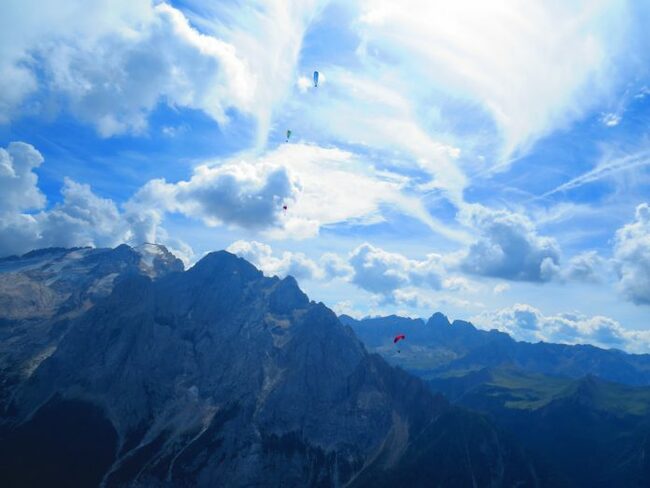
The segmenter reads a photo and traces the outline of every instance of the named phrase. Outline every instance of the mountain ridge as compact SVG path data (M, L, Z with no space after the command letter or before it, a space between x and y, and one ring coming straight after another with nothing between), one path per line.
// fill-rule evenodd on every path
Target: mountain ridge
M268 278L248 262L224 251L210 253L189 269L181 272L173 262L153 277L134 249L120 246L112 250L78 250L27 266L29 258L12 260L11 269L0 272L0 280L9 288L19 275L50 289L59 297L58 306L36 311L37 328L25 326L30 320L11 319L6 334L10 342L12 326L23 333L24 347L9 359L4 372L17 373L3 383L4 412L0 419L0 480L37 486L49 478L80 476L103 486L198 486L267 484L293 486L364 486L389 476L403 477L408 465L413 486L426 486L433 479L452 479L469 484L465 461L451 462L431 474L424 464L409 467L406 452L428 459L447 454L460 459L468 444L482 447L471 450L471 461L478 471L473 474L481 485L534 480L534 469L517 447L481 418L452 406L420 380L385 363L378 355L369 354L350 328L343 326L331 309L309 300L293 278ZM74 465L59 447L63 433L79 452L89 449L88 431L103 440L91 469L73 468L69 476L59 468ZM51 431L52 418L73 419L87 427L83 430ZM48 352L29 370L23 366L42 350L32 345L42 340ZM459 429L468 427L465 444L454 441ZM106 282L101 294L87 293L100 282ZM37 444L48 455L34 457ZM442 440L430 442L444 432Z
M588 344L573 345L542 342L533 343L516 340L504 332L493 329L488 331L477 328L467 321L457 320L450 322L442 313L436 313L427 321L420 319L407 319L396 316L356 319L343 314L338 318L345 324L351 326L366 345L391 361L421 376L436 375L452 370L465 371L510 364L528 371L576 378L592 373L605 379L631 385L650 385L650 354L632 354L616 349L604 349ZM390 342L397 332L407 334L398 354Z

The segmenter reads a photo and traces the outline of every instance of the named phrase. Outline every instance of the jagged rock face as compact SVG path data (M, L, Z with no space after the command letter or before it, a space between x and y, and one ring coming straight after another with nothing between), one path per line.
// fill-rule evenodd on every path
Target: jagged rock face
M66 319L65 334L59 335L47 357L10 386L11 403L2 420L4 433L0 435L0 456L12 456L8 442L20 446L19 459L28 458L35 422L42 426L53 412L65 418L72 410L103 438L114 454L110 460L96 461L97 469L83 475L107 486L332 486L377 484L383 471L399 479L408 452L423 458L446 451L466 457L468 439L457 444L425 441L442 433L453 438L457 429L455 422L439 422L448 415L464 426L468 423L440 397L432 396L422 382L388 366L377 356L369 355L351 331L324 305L310 302L293 279L266 278L250 264L226 252L211 253L186 272L180 272L173 260L168 273L150 273L156 266L142 265L141 253L121 246L113 257L90 252L85 258L103 262L90 272L93 284L114 273L109 294L87 296L90 285L78 289L77 312ZM501 447L504 443L490 426L482 426L472 437L481 447L473 451L475 469L470 474L463 463L446 465L445 476L482 486L532 478L523 461ZM60 316L62 304L39 308L51 331ZM426 485L438 475L416 478L412 485ZM97 419L96 412L74 402L100 409L106 420ZM8 470L3 479L14 480L17 472ZM109 424L115 436L105 430Z
M93 307L95 303L110 295L117 277L131 273L139 274L147 268L143 254L125 245L113 249L76 248L72 249L53 248L33 251L22 256L0 259L0 370L2 374L0 386L0 412L5 409L14 385L29 377L42 361L55 351L59 343L69 329L71 321ZM157 246L165 259L153 260L155 267L150 267L150 276L157 277L175 271L182 271L182 263L161 246Z

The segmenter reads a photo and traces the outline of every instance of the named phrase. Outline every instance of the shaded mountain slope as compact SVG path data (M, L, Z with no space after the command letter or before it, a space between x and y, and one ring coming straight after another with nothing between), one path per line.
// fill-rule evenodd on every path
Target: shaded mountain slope
M650 486L650 462L647 455L650 440L650 387L632 387L604 381L592 375L576 380L528 373L512 368L497 368L478 371L461 376L432 379L429 384L436 391L443 392L460 405L488 414L500 427L512 433L528 450L529 454L541 468L538 473L544 485L591 487L626 486Z
M593 487L627 486L632 487L650 486L650 388L648 384L649 355L632 355L616 350L604 350L591 346L517 342L502 332L478 330L467 322L457 321L450 324L444 315L437 313L427 322L391 316L358 321L344 315L341 320L351 326L371 349L377 351L392 363L401 365L427 381L432 390L443 394L456 404L487 415L501 429L516 439L536 465L540 486ZM394 333L405 333L407 337L398 350L392 343Z

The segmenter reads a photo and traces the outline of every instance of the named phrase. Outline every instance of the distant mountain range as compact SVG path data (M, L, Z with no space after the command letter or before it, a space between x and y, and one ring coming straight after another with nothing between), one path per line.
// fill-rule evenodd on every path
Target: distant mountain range
M224 251L209 254L188 270L163 247L150 245L134 248L124 245L111 249L47 249L0 260L0 487L80 486L177 487L254 486L539 486L539 473L512 435L505 434L484 416L451 404L419 379L387 364L379 355L371 354L325 305L309 301L293 278L267 278L249 263Z
M604 350L591 346L517 342L503 332L478 330L468 322L456 321L450 324L444 315L436 313L427 322L394 316L357 320L347 316L340 316L341 322L349 325L368 347L427 381L432 391L442 393L454 403L485 414L501 429L514 437L526 450L526 455L537 467L537 481L541 486L634 487L650 486L650 394L649 355L634 355L615 350ZM398 333L407 335L397 348L391 339Z
M434 314L426 321L395 316L380 317L357 320L346 315L339 316L342 323L351 327L368 348L381 354L391 362L424 377L435 376L452 371L471 371L489 367L508 365L532 372L577 378L590 374L612 381L630 385L650 385L650 354L630 354L614 349L607 350L589 345L568 345L539 342L533 343L515 341L508 334L495 330L486 331L478 329L468 322L459 320L450 323L446 316L439 312ZM408 338L400 343L399 349L393 345L393 338L398 333L404 333Z

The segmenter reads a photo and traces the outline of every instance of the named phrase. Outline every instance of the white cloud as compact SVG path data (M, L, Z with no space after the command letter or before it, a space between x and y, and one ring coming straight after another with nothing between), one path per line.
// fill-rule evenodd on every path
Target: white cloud
M423 286L435 289L441 288L443 271L441 255L431 254L423 261L412 260L398 253L392 253L365 243L358 247L350 253L349 262L354 271L350 281L361 288L373 293L381 295L388 299L392 299L392 294L398 290L410 286Z
M370 154L382 155L376 159L383 167L411 175L413 187L419 191L437 190L457 206L463 202L463 191L468 184L468 179L459 163L460 149L446 140L444 134L433 134L419 118L419 102L410 95L394 77L377 77L372 71L350 70L340 66L327 66L330 79L327 87L321 87L307 93L299 88L309 81L305 78L298 86L300 93L291 103L292 123L305 128L308 136L315 136L315 128L319 138L331 138L344 144L360 146Z
M616 234L614 250L614 262L618 269L620 280L618 285L625 296L634 303L649 305L650 301L650 207L647 202L637 206L635 214L635 221L619 229Z
M471 282L467 278L459 276L451 276L444 278L442 283L442 287L446 290L457 292L465 292L465 293L478 291L476 285Z
M140 202L130 201L121 212L113 201L95 195L90 186L65 178L61 192L64 199L50 208L46 208L46 199L37 186L38 179L33 170L43 163L43 157L32 145L14 141L6 148L0 148L0 255L21 254L33 249L54 246L70 247L75 246L113 246L126 242L137 245L143 242L153 242L166 244L188 264L194 254L188 245L177 239L170 238L160 225L164 216L157 205L148 206Z
M372 294L370 301L378 306L390 303L403 305L421 309L426 309L452 302L456 305L469 306L469 302L464 301L451 295L432 294L432 291L441 292L469 292L476 291L476 287L465 278L458 276L446 276L441 256L432 253L422 260L410 259L398 253L391 253L366 243L357 247L345 257L331 252L325 253L318 259L311 259L302 253L285 251L279 255L274 254L270 245L254 241L239 240L231 244L227 250L251 262L269 276L276 275L282 277L291 275L299 279L308 279L329 283L333 280L344 280ZM482 304L472 303L474 307Z
M650 165L650 149L644 148L639 151L621 156L617 156L607 153L603 156L593 169L579 176L574 178L541 196L546 197L559 192L564 192L604 179L613 178L620 173L630 171Z
M332 310L339 316L344 314L354 318L359 319L363 318L365 315L361 312L355 309L353 304L350 300L345 300L336 303L332 306Z
M239 55L254 74L256 81L254 104L252 109L258 122L258 147L262 147L266 141L266 137L271 125L274 113L282 107L293 86L296 75L296 65L301 52L303 38L312 21L317 17L328 0L254 0L245 4L233 3L234 7L222 6L218 2L214 2L213 22L207 21L214 29L215 34L222 36L235 46ZM235 19L232 25L225 26L220 12L225 11L225 18ZM209 11L211 7L201 2L199 11Z
M0 65L3 75L0 79L0 113L5 122L17 114L30 95L40 90L52 94L80 119L92 124L102 136L146 131L148 115L158 103L201 110L221 124L228 123L228 110L233 108L253 116L257 121L260 141L265 140L273 111L291 87L305 29L319 10L319 2L262 2L234 7L238 11L229 12L236 21L226 27L221 18L193 17L205 31L200 31L190 24L185 14L168 4L141 0L89 4L73 0L64 5L52 0L39 1L28 0L11 4L3 10L4 27L0 35ZM202 12L209 16L209 8L201 8Z
M462 202L462 192L469 182L457 160L460 153L460 149L431 135L417 119L417 101L410 99L405 88L393 76L378 80L370 73L352 72L340 67L329 67L331 75L329 86L310 96L303 96L295 102L299 105L293 112L302 112L301 117L308 118L301 125L317 128L318 134L332 137L346 144L353 144L366 147L373 151L383 151L383 163L393 165L402 170L417 170L425 173L430 179L419 186L422 190L440 189L455 205Z
M363 244L351 253L350 262L354 270L351 282L372 293L388 295L409 283L409 270L410 264L408 259L400 254L390 253L367 244Z
M601 120L600 118L602 124L608 127L614 127L618 125L621 121L623 117L619 114L615 113L605 113L601 115Z
M233 243L227 249L228 251L241 257L247 260L263 271L268 276L274 276L285 277L290 275L298 279L317 279L323 276L323 272L315 262L308 258L302 253L284 252L281 257L274 257L271 246L255 241L244 241L240 240Z
M324 253L319 260L320 265L323 270L324 276L328 279L341 278L349 280L353 273L353 268L344 258L334 253Z
M575 119L607 92L615 78L610 76L617 53L624 48L623 41L630 18L625 3L613 1L601 1L587 5L568 2L540 3L532 0L520 2L479 2L464 0L454 2L411 0L398 3L387 0L374 0L364 3L358 27L363 43L361 51L376 64L399 64L399 69L411 79L408 92L425 93L435 87L451 95L477 100L488 109L501 129L504 141L504 157L519 149L526 149L537 139L555 128Z
M562 272L562 278L571 281L580 281L584 282L597 283L601 282L608 263L605 259L600 256L596 251L585 251L571 258L566 267Z
M308 77L304 76L300 76L296 82L296 86L297 86L300 92L304 93L308 90L313 86L313 83Z
M220 223L235 224L248 228L265 228L278 222L284 204L292 199L297 190L284 167L274 167L266 164L254 165L242 161L237 164L228 164L217 167L199 166L189 181L176 183L170 189L174 194L174 202L170 209L180 211L190 217L201 217L208 225L216 225Z
M394 313L394 306L406 307L412 313L416 310L423 313L450 306L465 310L475 310L485 308L484 304L475 298L470 301L464 298L465 294L476 294L481 292L481 285L464 277L446 274L445 260L441 255L430 254L421 260L408 258L402 254L389 252L366 243L358 246L345 256L329 252L323 254L317 259L298 252L285 251L281 253L274 253L270 245L254 241L243 241L239 240L226 249L250 261L267 275L287 276L292 275L299 279L313 280L326 285L334 282L351 284L371 294L363 299L362 306L355 300L341 300L335 307L338 313L348 313L357 316L363 314L354 308L353 302L367 313L379 314Z
M161 180L151 180L133 197L131 205L159 208L169 212L180 212L189 217L203 219L208 225L233 224L244 228L262 230L265 236L275 239L291 237L300 239L316 236L321 227L345 222L359 224L375 223L382 220L382 207L386 205L422 221L432 229L452 239L460 239L458 231L451 229L432 218L420 200L407 194L404 180L389 173L376 171L372 165L350 152L337 149L301 144L286 144L262 155L245 154L216 164L198 166L189 180L172 183Z
M386 204L399 207L408 213L415 214L423 220L428 219L428 214L417 199L404 196L402 182L378 172L367 162L350 152L332 148L322 148L317 146L292 144L283 146L268 156L278 164L286 164L290 171L300 182L301 192L294 205L288 213L287 230L292 233L298 231L303 225L307 229L316 222L319 226L354 220L359 223L381 220L381 205Z
M439 310L453 307L465 311L470 310L483 309L485 306L481 301L464 299L463 295L451 294L438 291L434 293L430 290L422 288L410 287L407 287L395 290L391 297L382 299L378 305L395 304L412 310L418 310L422 314L430 314L432 310ZM400 311L400 315L410 315ZM384 315L391 312L383 311Z
M0 256L20 254L39 247L37 243L39 228L39 224L33 215L18 213L0 215Z
M80 184L66 178L61 192L63 196L63 202L54 206L51 210L39 213L35 217L39 224L39 238L37 247L60 246L64 247L81 246L112 247L126 241L127 229L113 200L100 198L93 193L89 185Z
M362 225L381 222L384 205L416 218L442 234L457 239L459 232L449 229L432 218L420 200L408 194L405 180L385 171L379 172L351 152L300 144L286 144L261 156L246 154L215 164L198 166L188 180L170 183L162 179L150 180L118 210L113 202L95 197L88 186L67 181L63 189L68 205L57 206L35 219L41 231L48 227L48 235L53 236L55 228L68 227L69 232L56 237L39 236L39 242L69 241L83 244L111 242L120 239L134 243L172 241L161 226L168 213L177 212L210 225L234 225L274 239L314 237L322 226L344 223ZM45 199L38 189L36 175L31 170L42 162L42 156L30 145L14 144L0 154L2 160L0 182L9 188L4 206L7 211L15 213L33 207L44 207ZM330 263L328 273L346 274L340 264ZM80 229L81 221L96 227L96 234ZM413 273L414 281L418 272L427 281L425 269ZM13 217L12 226L23 218ZM111 227L113 220L120 223ZM10 225L5 217L5 227Z
M493 287L493 293L496 295L502 294L510 289L510 285L506 283L499 283Z
M126 241L128 229L117 208L111 200L100 198L93 194L89 186L80 184L66 178L62 189L63 201L50 209L31 214L27 214L16 211L0 216L0 254L20 254L36 248L56 246L66 247L79 246L96 246L101 247L114 246Z
M468 273L518 281L549 281L559 272L559 247L551 237L539 236L533 223L524 215L504 210L495 210L475 204L465 206L459 218L477 231L480 237L461 255L458 263L461 269Z
M650 352L650 334L646 331L636 331L624 329L616 320L602 316L589 316L573 313L569 314L545 315L539 310L529 305L523 304L517 304L511 307L491 312L484 312L471 319L480 328L489 329L496 328L508 333L518 340L533 342L541 341L571 344L580 344L587 343L606 348L614 348L625 349L632 352Z
M6 149L0 147L0 217L11 212L42 208L45 203L45 197L37 187L38 176L32 171L43 163L43 157L33 146L20 142L11 142Z
M142 132L147 126L147 116L161 100L170 105L199 109L203 111L221 124L227 123L226 111L230 106L248 112L252 110L255 93L255 81L244 61L239 58L233 46L219 39L204 35L193 29L180 11L164 3L154 6L150 18L141 28L126 35L114 33L93 43L62 46L56 43L43 55L48 61L48 71L51 89L64 95L72 112L82 120L92 123L101 135L106 136L128 132ZM99 70L96 60L103 59Z

